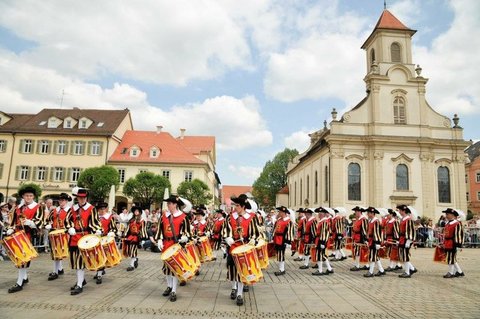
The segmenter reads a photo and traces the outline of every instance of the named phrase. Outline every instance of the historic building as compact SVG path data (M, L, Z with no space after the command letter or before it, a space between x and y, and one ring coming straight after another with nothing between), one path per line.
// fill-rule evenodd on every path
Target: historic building
M421 75L421 68L413 63L411 40L416 31L408 28L388 11L384 9L374 29L361 48L365 50L367 73L365 79L367 96L338 119L335 108L332 112L332 121L322 129L310 134L311 144L307 150L295 158L288 168L289 206L296 208L308 206L344 206L351 209L354 205L384 207L391 207L403 203L414 206L421 216L438 217L443 209L450 207L466 210L465 161L464 149L470 144L463 139L463 130L458 124L458 117L454 116L453 121L433 109L425 99L427 79Z
M469 158L469 160L466 166L467 197L468 210L475 214L480 214L480 141L467 148L466 152Z
M117 147L126 131L132 129L132 123L129 110L101 110L72 108L74 109L44 109L36 114L17 114L0 112L0 198L15 194L20 184L33 182L39 185L43 191L42 196L49 195L55 195L64 192L70 193L73 186L76 186L78 178L83 169L91 167L104 165Z
M130 178L135 177L138 173L146 171L161 175L170 180L172 193L176 193L177 189L181 182L198 179L207 184L212 195L211 205L219 200L219 179L215 171L216 159L215 136L187 136L182 128L179 136L175 138L170 133L161 131L163 127L159 126L156 131L128 131L124 134L123 139L109 159L108 164L116 168L119 172L121 186L117 191L116 201L118 206L125 206L132 203L131 199L126 198L122 192L124 182Z

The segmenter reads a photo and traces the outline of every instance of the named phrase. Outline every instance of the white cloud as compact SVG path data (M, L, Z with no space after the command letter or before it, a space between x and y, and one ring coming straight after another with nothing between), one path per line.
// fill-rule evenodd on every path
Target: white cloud
M401 1L394 2L390 7L390 4L387 8L391 13L405 25L410 28L415 24L416 24L421 17L422 12L418 9L422 7L420 0L405 0Z
M252 182L256 180L260 175L263 169L261 167L245 166L241 166L229 165L228 169L233 173L239 177L246 179Z
M285 147L292 149L296 149L301 153L305 151L310 145L310 137L307 135L311 133L315 130L310 130L310 131L303 129L302 130L294 132L290 135L284 138Z

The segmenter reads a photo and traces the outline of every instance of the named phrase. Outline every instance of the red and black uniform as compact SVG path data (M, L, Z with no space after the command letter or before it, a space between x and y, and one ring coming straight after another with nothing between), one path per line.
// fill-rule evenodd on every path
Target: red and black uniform
M222 241L222 230L225 219L226 218L222 217L215 220L212 227L211 234L212 248L215 250L221 249L220 248Z
M294 235L294 227L293 223L288 216L281 219L277 219L274 226L273 240L276 253L277 257L277 261L285 261L285 254L286 244L290 244L293 239Z
M367 219L364 215L361 215L359 219L354 222L352 229L352 239L354 243L359 244L361 245L366 243L367 241L368 220ZM355 258L356 256L360 256L360 248L362 248L358 245L353 245L353 253L352 257Z
M65 225L67 229L74 227L76 235L70 236L69 244L70 260L72 269L83 269L85 266L82 257L78 248L78 242L80 238L86 235L95 233L99 230L101 230L101 225L99 220L97 211L94 206L87 202L86 204L81 207L77 204L73 206L71 210L67 214L65 220Z
M128 223L127 228L124 235L125 240L124 242L126 246L126 253L128 257L135 258L137 257L137 253L138 245L140 241L147 238L146 224L144 220L141 219L141 216L138 216L138 218L134 215Z
M192 223L193 227L193 237L200 237L204 236L207 228L207 224L205 220L201 220L201 221L196 220Z
M48 218L46 223L51 225L51 227L52 227L50 231L59 230L66 230L65 224L65 220L67 215L70 211L71 207L67 206L63 207L63 208L59 206L54 209L50 214ZM52 260L55 260L52 247L50 240L49 243L51 255Z
M305 246L305 250L304 252L305 256L310 256L310 249L311 247L314 243L316 226L316 222L315 217L311 216L305 223L304 239L303 241Z
M296 239L298 240L299 244L298 249L299 255L303 255L305 252L305 248L304 235L306 223L306 218L307 217L303 216L299 218L297 222L297 232Z
M390 218L392 219L388 220L384 227L384 237L386 248L387 249L386 253L390 258L391 261L397 261L398 257L392 257L394 256L398 256L398 254L392 254L393 249L398 249L395 245L394 243L398 241L399 237L399 221L394 218Z
M107 213L99 217L102 228L102 236L106 236L108 233L112 232L116 235L117 229L116 222L111 213Z
M379 259L378 254L378 250L376 249L376 245L380 245L382 241L381 222L377 217L373 217L368 223L368 236L369 258L369 262L377 262Z
M457 248L461 248L463 244L464 233L462 223L455 219L447 222L443 230L444 234L444 239L443 246L445 250L446 254L447 264L452 265L457 262L456 257L457 252Z
M416 239L416 234L414 226L414 222L411 219L410 215L405 215L400 222L399 227L399 258L401 262L410 262L410 247L412 246L406 247L407 240L408 242L409 240L411 245Z
M331 234L330 221L329 217L324 217L316 224L315 231L315 237L316 253L317 261L322 262L327 260L326 250L327 246L328 239L329 239Z

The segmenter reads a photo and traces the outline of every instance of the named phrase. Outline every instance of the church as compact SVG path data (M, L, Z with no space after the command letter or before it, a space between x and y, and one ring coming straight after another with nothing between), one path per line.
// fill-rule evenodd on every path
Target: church
M336 109L332 111L332 122L310 135L311 143L307 150L292 160L287 169L288 205L293 208L326 206L331 207L341 206L351 210L355 205L394 208L398 204L406 204L414 207L419 215L437 219L445 208L452 207L466 211L465 156L464 150L470 144L463 139L463 131L455 114L452 119L435 111L425 99L427 79L421 75L422 68L412 62L412 36L417 32L406 26L385 8L374 29L361 47L365 51L367 71L364 81L366 85L366 97L339 118Z

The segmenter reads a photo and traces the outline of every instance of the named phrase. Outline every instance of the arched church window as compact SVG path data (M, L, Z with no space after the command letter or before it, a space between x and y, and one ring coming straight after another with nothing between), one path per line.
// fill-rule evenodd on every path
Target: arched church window
M397 124L406 124L405 100L404 98L400 96L396 96L394 99L393 105L394 111L394 123Z
M372 48L370 52L370 60L373 65L374 61L376 61L375 52L376 51Z
M314 196L315 200L315 203L319 202L318 201L318 171L315 171L315 198Z
M360 201L361 199L361 169L359 164L355 163L350 163L348 167L348 200L355 201Z
M409 190L409 184L408 169L407 165L403 164L399 164L396 168L396 190Z
M391 61L394 62L401 62L401 48L399 44L395 42L391 44Z
M439 166L437 171L438 187L438 192L439 202L442 203L450 203L451 201L450 186L450 180L449 171L448 167L443 166Z

